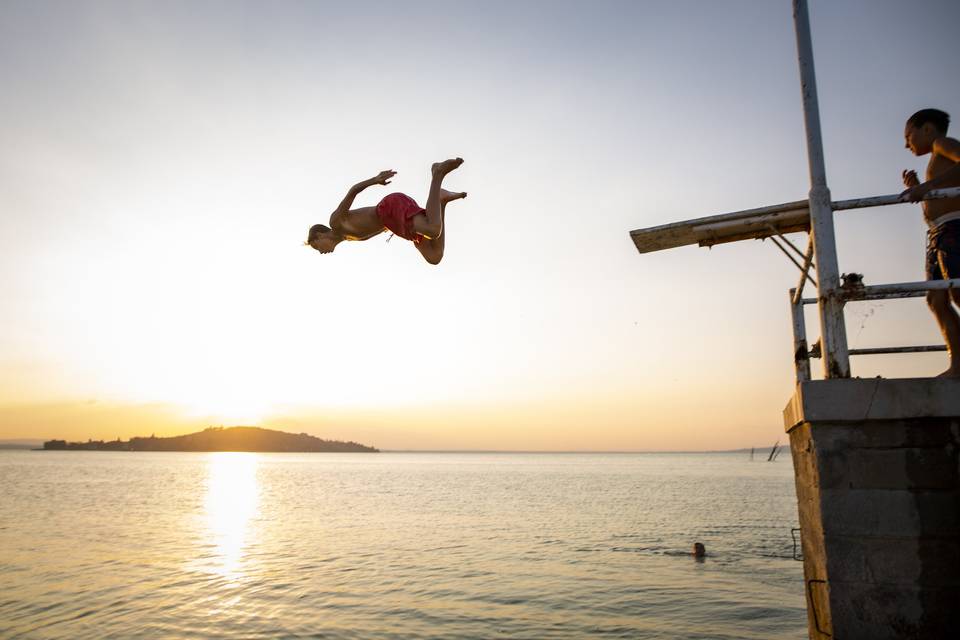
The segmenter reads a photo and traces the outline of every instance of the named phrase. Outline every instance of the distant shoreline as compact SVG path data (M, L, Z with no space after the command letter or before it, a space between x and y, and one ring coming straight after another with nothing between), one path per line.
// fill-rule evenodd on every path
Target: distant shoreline
M296 434L256 427L210 427L200 432L172 437L134 437L127 441L120 440L106 441L68 442L64 440L50 440L43 443L43 451L112 451L135 452L141 451L190 452L268 452L276 453L349 452L378 453L378 449L357 443L321 439L304 433Z
M717 455L749 454L751 449L719 450L672 450L666 451L654 450L609 451L599 450L595 451L567 450L463 450L429 449L377 449L376 452L388 454L487 454L520 455L688 455L692 454ZM200 453L221 452L278 453L328 453L333 451L307 450L300 451L292 450L273 450L221 449L159 450L99 449L73 448L69 449L45 449L41 446L8 446L0 445L0 450L49 451L111 451L134 452ZM755 450L755 459L760 460L762 455L769 455L770 447Z

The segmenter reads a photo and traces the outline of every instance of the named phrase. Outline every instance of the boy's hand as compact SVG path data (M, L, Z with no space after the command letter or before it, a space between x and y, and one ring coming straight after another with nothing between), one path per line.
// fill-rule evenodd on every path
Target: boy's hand
M370 179L371 184L378 184L385 185L390 183L390 179L396 175L396 171L390 170L384 170L386 171L381 171L378 175Z
M902 174L903 182L906 187L911 188L916 186L920 184L916 171L912 170L904 170Z
M932 190L928 183L924 183L912 187L904 191L900 195L900 201L918 202L922 201L925 195Z
M930 191L930 187L921 184L916 172L912 170L904 170L902 174L903 184L909 188L900 194L900 201L918 202L922 200L923 196Z

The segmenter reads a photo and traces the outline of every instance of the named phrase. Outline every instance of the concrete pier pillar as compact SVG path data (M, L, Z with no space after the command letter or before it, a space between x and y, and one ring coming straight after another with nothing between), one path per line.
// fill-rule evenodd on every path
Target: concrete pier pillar
M794 462L804 564L809 633L810 639L905 639L960 638L960 379L876 379L831 379L801 383L783 413Z

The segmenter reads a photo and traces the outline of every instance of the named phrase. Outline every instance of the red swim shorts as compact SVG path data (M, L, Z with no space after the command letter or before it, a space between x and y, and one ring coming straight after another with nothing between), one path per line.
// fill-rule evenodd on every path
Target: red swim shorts
M424 236L414 233L412 220L415 215L426 211L409 196L399 192L390 194L383 198L375 208L382 225L399 237L419 243Z

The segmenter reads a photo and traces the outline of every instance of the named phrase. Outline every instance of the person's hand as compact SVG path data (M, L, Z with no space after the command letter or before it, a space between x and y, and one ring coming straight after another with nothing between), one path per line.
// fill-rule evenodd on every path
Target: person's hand
M925 195L931 191L931 188L925 184L917 184L907 189L900 194L900 201L918 202L922 200Z
M916 171L912 170L904 170L902 174L903 182L906 187L911 188L916 186L920 184Z
M396 171L390 170L384 170L386 171L381 171L378 175L371 179L371 184L378 184L385 185L390 183L390 179L396 175Z

